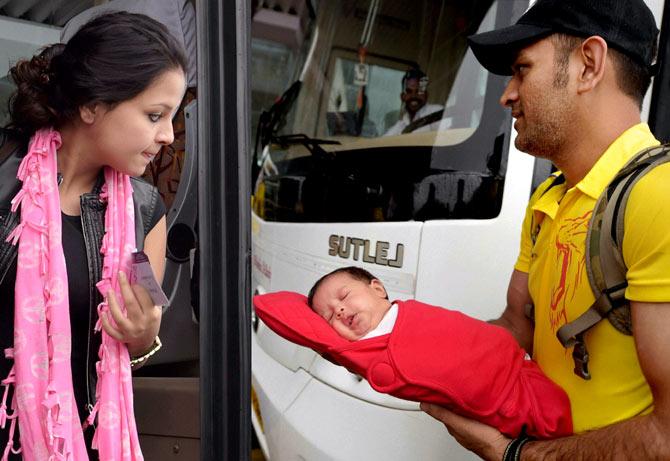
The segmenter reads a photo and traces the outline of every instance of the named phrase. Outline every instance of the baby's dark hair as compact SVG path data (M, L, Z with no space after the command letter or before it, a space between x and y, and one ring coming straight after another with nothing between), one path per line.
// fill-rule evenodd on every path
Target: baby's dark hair
M176 69L187 69L187 61L182 47L163 24L145 15L125 12L114 12L98 16L82 26L66 44L55 44L47 47L31 59L18 61L10 70L10 77L17 88L9 102L10 122L7 127L23 138L29 138L37 130L51 126L58 128L76 117L81 107L94 103L104 103L111 107L137 96L166 71Z
M346 273L356 280L362 281L370 284L373 280L377 280L379 279L368 271L362 268L354 266L345 267L339 268L323 276L313 285L308 294L307 302L310 307L313 307L313 299L318 289L323 282L330 277L338 273ZM388 299L388 294L385 298Z

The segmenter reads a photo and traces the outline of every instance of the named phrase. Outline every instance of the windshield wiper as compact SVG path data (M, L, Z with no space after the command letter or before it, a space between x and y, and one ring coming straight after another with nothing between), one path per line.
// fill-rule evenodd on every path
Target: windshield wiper
M302 82L297 80L275 101L269 109L261 112L258 121L253 155L252 170L252 180L258 174L262 160L259 156L259 146L261 151L265 146L271 142L273 137L286 123L286 116L300 93Z
M340 141L313 138L301 133L299 134L295 134L276 136L272 136L271 142L277 144L283 148L285 148L291 145L300 144L306 147L311 154L320 157L327 157L333 154L324 150L320 145L341 145Z

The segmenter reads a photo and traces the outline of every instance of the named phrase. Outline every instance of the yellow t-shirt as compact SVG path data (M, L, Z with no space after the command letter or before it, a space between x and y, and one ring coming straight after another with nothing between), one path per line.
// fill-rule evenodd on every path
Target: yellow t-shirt
M585 177L573 187L568 188L565 182L547 180L531 198L523 225L520 252L515 268L529 274L529 290L535 306L534 358L548 376L565 390L570 397L575 433L590 430L652 411L653 403L651 392L638 363L633 337L620 333L607 321L601 321L584 335L590 357L589 366L592 377L588 382L575 375L571 348L566 350L556 337L557 330L583 313L595 301L586 272L585 240L589 221L597 198L622 166L642 149L658 144L646 124L639 124L627 130L613 142ZM649 302L670 302L670 226L670 163L652 170L635 185L626 207L623 249L624 259L628 268L626 297L631 300ZM530 229L538 223L540 228Z

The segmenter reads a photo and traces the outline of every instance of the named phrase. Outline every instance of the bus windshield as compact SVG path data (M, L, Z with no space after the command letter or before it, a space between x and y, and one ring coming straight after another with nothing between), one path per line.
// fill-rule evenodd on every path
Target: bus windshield
M262 220L292 222L343 222L451 219L490 219L500 212L506 164L507 128L511 118L497 103L505 81L481 68L467 45L467 36L513 23L529 3L524 0L474 0L468 3L454 0L419 0L412 2L398 0L370 1L319 2L300 77L260 118L258 126L259 146L254 161L255 170L254 211Z

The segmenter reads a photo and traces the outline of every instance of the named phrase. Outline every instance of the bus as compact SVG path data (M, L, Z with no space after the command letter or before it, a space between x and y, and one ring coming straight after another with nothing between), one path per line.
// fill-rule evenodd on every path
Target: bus
M507 286L519 247L520 228L531 192L551 173L551 164L515 150L511 114L498 103L507 80L487 72L476 60L465 42L468 35L513 24L530 4L525 0L414 0L310 2L312 10L293 83L258 119L252 168L251 281L254 293L288 290L306 294L318 277L339 267L353 265L367 269L383 281L391 299L411 298L461 311L481 319L495 318L502 312ZM471 460L475 456L460 446L439 423L420 411L418 404L378 393L364 380L307 349L285 341L256 318L252 327L252 423L266 457L271 460ZM425 76L426 104L433 112L397 130L404 116L400 95L406 70L419 68ZM667 139L662 83L667 76L661 72L644 104L644 116L661 139ZM648 2L661 26L664 2ZM665 51L665 35L661 36L661 57Z

